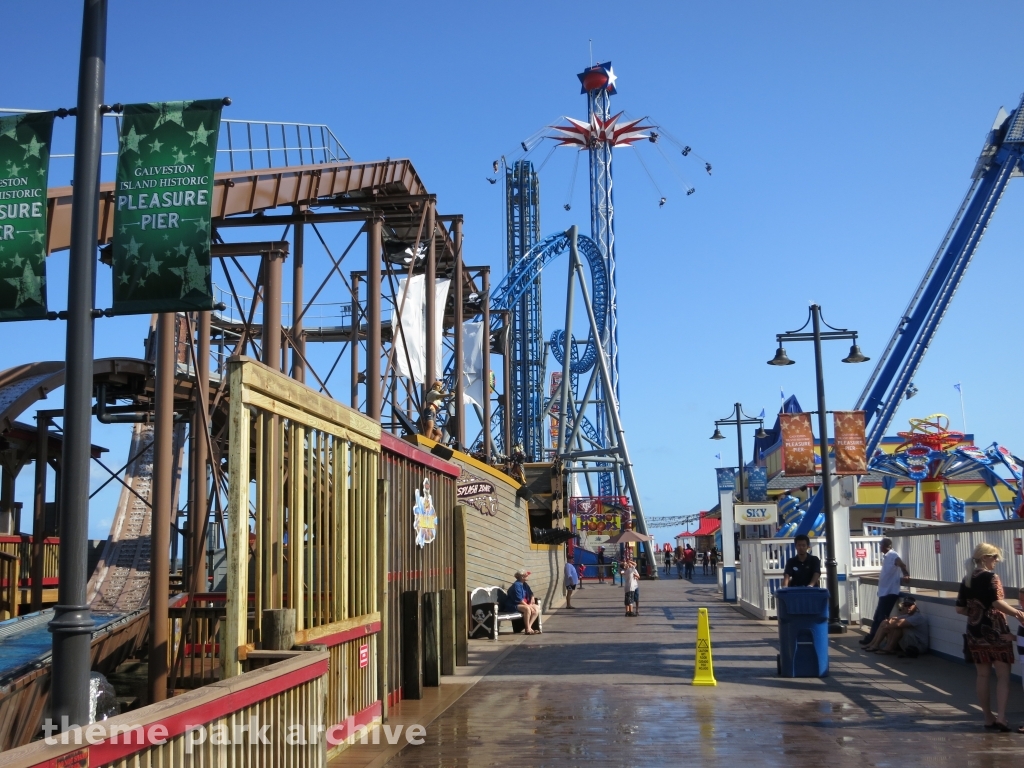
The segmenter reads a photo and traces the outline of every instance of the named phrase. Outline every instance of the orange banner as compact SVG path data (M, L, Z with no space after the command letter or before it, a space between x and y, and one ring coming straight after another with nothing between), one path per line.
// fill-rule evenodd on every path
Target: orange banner
M784 449L784 473L789 476L804 476L816 474L814 446L814 440L809 413L783 413L779 415Z
M860 475L867 474L866 457L865 416L863 411L834 411L834 435L835 475Z

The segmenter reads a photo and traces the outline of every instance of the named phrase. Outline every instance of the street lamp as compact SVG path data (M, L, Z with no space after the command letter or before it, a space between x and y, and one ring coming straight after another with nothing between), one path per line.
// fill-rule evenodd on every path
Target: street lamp
M784 341L813 341L814 345L819 429L819 451L821 456L823 505L826 527L826 581L829 594L829 633L836 634L846 632L839 618L839 598L834 523L832 505L831 473L827 440L826 410L821 349L822 340L848 340L852 342L848 356L841 361L847 363L861 363L871 359L863 355L857 343L857 332L830 326L821 319L821 306L813 303L809 309L808 321L799 329L776 335L779 347L769 365L790 365L795 362L789 359L782 345ZM821 332L822 323L832 330ZM808 324L813 325L810 333L804 331Z
M754 436L759 439L767 437L767 433L763 430L763 419L750 417L743 413L741 403L734 403L734 417L715 420L715 430L710 439L715 440L721 440L725 439L718 428L723 425L735 425L737 433L738 455L738 487L740 504L745 501L743 482L743 456L742 433L742 425L758 424L758 429ZM724 510L723 513L723 536L725 531L724 522Z

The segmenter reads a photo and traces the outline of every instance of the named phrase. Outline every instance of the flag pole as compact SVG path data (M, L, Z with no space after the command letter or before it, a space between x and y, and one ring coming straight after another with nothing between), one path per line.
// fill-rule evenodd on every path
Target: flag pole
M960 399L961 408L963 425L965 436L967 433L967 429L963 395L961 382L957 382L957 389L959 393Z

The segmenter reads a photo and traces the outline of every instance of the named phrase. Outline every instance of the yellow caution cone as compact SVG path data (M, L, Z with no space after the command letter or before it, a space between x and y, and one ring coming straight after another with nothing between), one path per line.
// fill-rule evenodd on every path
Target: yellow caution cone
M714 676L713 668L709 622L707 608L698 608L698 628L696 650L695 672L692 682L693 686L717 686L717 682Z

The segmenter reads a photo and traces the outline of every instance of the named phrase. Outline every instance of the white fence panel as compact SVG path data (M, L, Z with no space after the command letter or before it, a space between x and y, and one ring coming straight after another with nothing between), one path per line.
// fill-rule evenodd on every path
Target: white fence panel
M968 561L978 543L987 542L1001 548L1002 557L995 569L1006 588L1024 587L1024 547L1021 542L1024 535L1024 520L1018 520L960 524L924 529L919 528L892 532L894 547L908 565L913 579L951 583L959 582L965 575L969 566Z
M791 539L774 539L748 539L740 541L740 567L741 571L740 600L742 607L759 618L773 618L777 616L775 600L775 593L782 586L783 571L787 560L796 554L796 548ZM877 573L881 566L880 536L855 536L850 539L850 572L846 574L846 588L841 590L840 600L842 616L849 621L857 621L863 613L857 593L855 575ZM810 554L819 558L825 564L827 548L826 539L811 539ZM822 572L822 586L826 575Z

